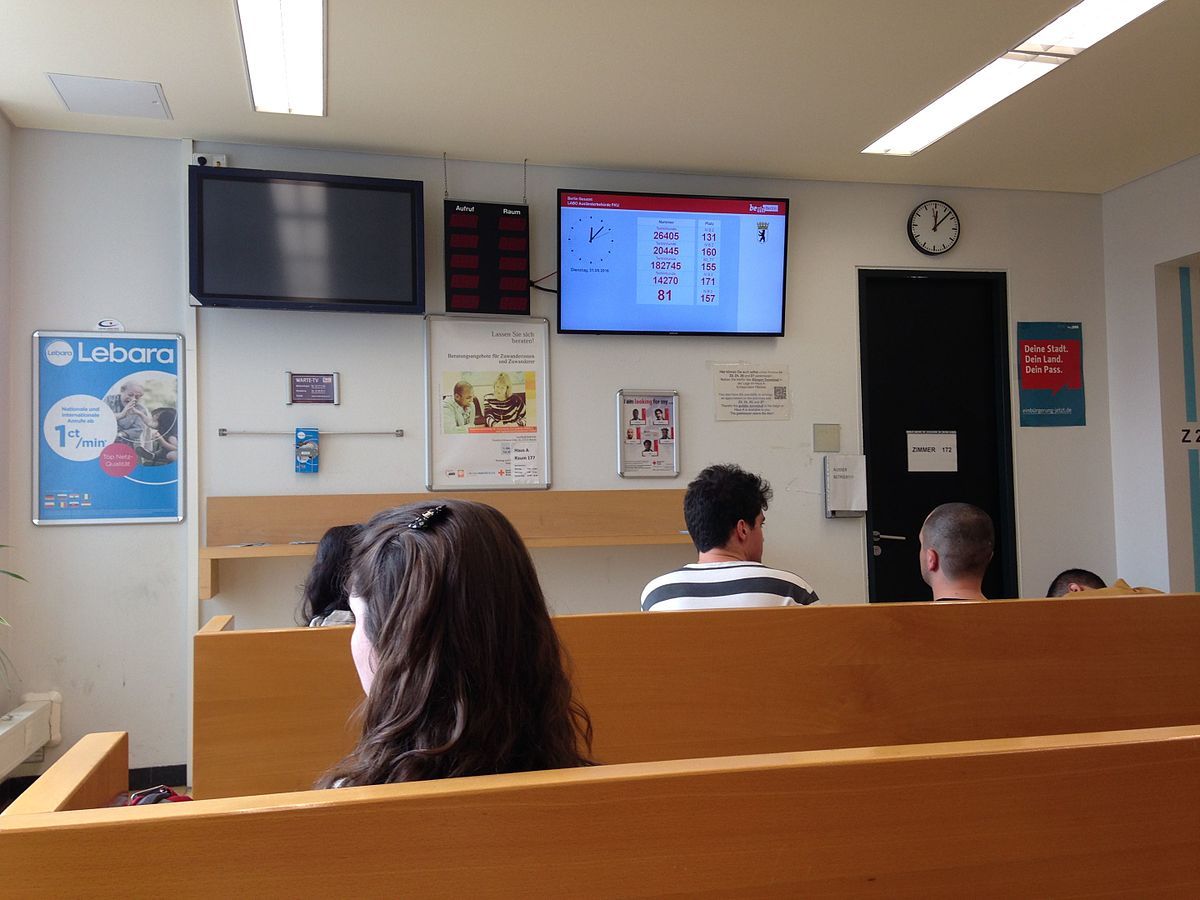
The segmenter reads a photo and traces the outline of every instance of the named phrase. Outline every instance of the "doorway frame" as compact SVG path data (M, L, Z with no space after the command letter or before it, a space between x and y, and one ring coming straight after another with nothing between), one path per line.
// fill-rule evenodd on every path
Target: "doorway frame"
M1006 584L1006 592L1017 598L1021 595L1015 479L1015 442L1012 409L1012 328L1009 318L1007 272L1003 270L909 269L859 266L857 270L858 292L858 323L859 387L863 452L867 457L867 477L869 486L871 461L866 452L870 444L870 420L866 388L869 363L866 345L867 327L863 293L871 280L905 278L949 281L956 280L990 282L991 317L996 346L1003 352L993 356L997 434L1001 435L997 449L999 466L1000 520L995 523L1000 553L1001 578ZM885 602L874 600L875 576L871 556L871 529L867 527L871 511L864 523L864 561L866 569L868 602ZM1011 585L1007 584L1007 573L1011 573Z

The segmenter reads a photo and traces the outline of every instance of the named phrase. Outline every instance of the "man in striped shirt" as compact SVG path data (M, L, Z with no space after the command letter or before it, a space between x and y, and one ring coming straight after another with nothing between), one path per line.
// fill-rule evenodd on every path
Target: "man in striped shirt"
M688 531L699 554L697 562L654 579L644 588L640 602L642 611L664 611L808 605L819 598L807 581L792 573L762 565L764 514L772 495L769 483L733 464L709 466L688 485L684 500L684 513Z

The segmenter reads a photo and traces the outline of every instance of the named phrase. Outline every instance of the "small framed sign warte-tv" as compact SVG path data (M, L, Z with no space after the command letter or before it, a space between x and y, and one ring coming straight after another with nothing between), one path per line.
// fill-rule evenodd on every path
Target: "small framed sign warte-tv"
M325 404L340 405L340 396L339 373L295 373L288 370L288 396L287 405L298 404Z

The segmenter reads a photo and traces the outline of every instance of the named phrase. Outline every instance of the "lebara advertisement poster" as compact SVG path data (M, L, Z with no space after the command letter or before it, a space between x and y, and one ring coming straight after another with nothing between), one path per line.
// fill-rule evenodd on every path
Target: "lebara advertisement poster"
M183 457L182 336L170 334L35 332L33 336L35 424L33 520L37 525L177 522L183 519Z

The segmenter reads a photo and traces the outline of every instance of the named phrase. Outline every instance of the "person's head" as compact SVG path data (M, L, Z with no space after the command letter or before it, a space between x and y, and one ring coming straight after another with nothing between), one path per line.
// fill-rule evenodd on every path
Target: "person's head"
M684 500L684 514L688 531L698 552L703 554L715 549L735 550L737 555L754 562L761 561L763 549L763 532L764 514L772 497L771 487L765 480L731 463L707 467L688 485Z
M325 532L317 547L314 563L304 584L300 614L307 625L314 617L327 615L336 610L349 610L348 596L349 572L356 538L364 526L357 524L332 527Z
M440 497L379 513L363 527L352 566L350 604L355 620L351 651L366 693L359 745L321 783L370 784L587 765L592 729L587 713L574 699L561 648L531 559L519 535L500 512L481 503Z
M660 408L656 408L654 411L656 421L663 421L663 410Z
M652 441L649 439L645 439L643 442L644 448L643 446L644 451L652 451Z
M1105 582L1096 574L1088 570L1074 568L1065 570L1055 577L1050 586L1046 596L1052 598L1065 596L1070 593L1093 589L1101 589L1106 587Z
M160 435L167 436L173 435L176 429L177 421L177 413L175 409L169 408L156 408L151 414L154 427Z
M454 387L454 398L456 403L464 409L468 409L471 405L474 398L474 392L471 384L464 381L458 381Z
M635 408L632 412L631 419L633 421L638 421L640 415L639 410Z
M497 377L493 385L493 392L494 396L497 400L502 401L509 399L512 393L512 384L510 376L502 371Z
M922 577L938 594L938 585L946 583L970 583L978 593L994 550L994 529L990 516L977 506L965 503L946 503L935 508L927 517L920 531L920 564Z
M666 440L669 436L669 429L663 426L662 431L662 438Z
M142 384L136 381L131 380L121 385L120 390L121 399L126 403L132 402L139 403L144 395L144 388Z

